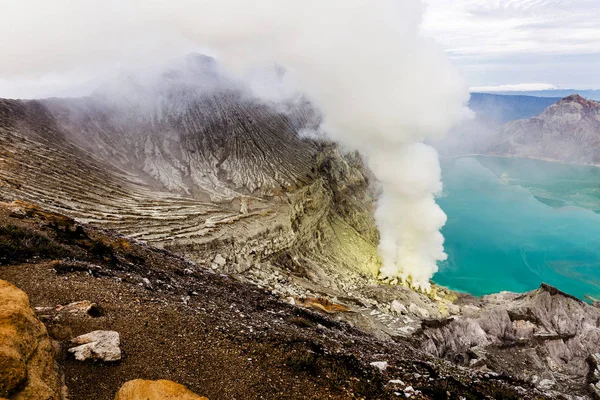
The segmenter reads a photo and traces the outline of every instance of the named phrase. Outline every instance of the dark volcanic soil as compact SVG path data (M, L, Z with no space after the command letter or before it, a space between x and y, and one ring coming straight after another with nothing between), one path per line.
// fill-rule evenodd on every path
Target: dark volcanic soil
M127 240L113 233L79 225L68 218L44 212L28 205L0 205L0 279L8 280L27 292L34 307L62 305L81 300L89 300L98 304L102 311L99 317L69 315L45 321L52 337L60 343L62 349L58 357L72 400L110 400L125 381L136 378L173 380L212 400L229 399L383 399L404 397L403 390L410 386L423 392L410 398L458 399L461 395L468 399L493 398L503 399L537 398L541 396L517 394L513 387L519 383L500 377L486 377L431 358L414 350L408 341L380 341L344 323L335 321L335 316L324 315L285 303L268 292L194 265L170 253ZM124 357L120 362L109 364L74 361L66 352L70 338L96 329L115 330L120 333ZM383 372L368 364L374 361L387 361L390 366ZM404 383L388 383L393 379Z

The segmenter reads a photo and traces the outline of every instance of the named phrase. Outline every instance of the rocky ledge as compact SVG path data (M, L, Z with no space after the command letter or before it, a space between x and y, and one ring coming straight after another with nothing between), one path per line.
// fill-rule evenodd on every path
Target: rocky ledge
M550 396L564 396L570 398L588 395L585 387L598 381L591 373L596 367L589 368L588 362L600 349L600 309L599 309L543 283L539 289L523 294L504 292L480 298L465 296L456 302L461 305L462 314L449 319L429 321L424 323L422 332L418 333L422 348L431 354L451 360L460 365L468 366L474 369L496 373L532 383Z

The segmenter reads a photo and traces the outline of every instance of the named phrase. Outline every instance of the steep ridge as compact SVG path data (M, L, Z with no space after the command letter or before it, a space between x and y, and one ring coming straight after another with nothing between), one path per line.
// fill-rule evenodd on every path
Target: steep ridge
M600 103L588 100L578 95L571 95L559 101L548 108L538 116L528 119L514 121L501 126L493 142L484 153L495 155L505 155L537 158L560 161L587 164L600 164Z
M37 101L2 101L2 119L4 131L18 132L29 139L41 141L56 149L72 152L74 146L86 151L96 160L135 175L145 183L156 188L218 201L243 195L264 195L296 187L311 180L310 174L316 149L314 142L299 139L297 132L318 118L307 103L286 109L292 113L284 113L252 96L245 87L214 77L206 72L205 56L188 56L185 68L197 67L191 71L160 71L150 76L151 82L144 83L133 77L123 77L115 84L118 88L106 87L89 97L78 99L52 99Z
M172 238L208 235L217 225L255 217L257 212L266 213L285 199L281 195L312 182L317 148L314 142L300 139L296 132L307 124L302 108L292 117L228 87L218 89L188 83L189 78L166 71L151 79L161 83L136 93L137 82L128 80L119 86L121 93L117 94L109 88L91 97L80 99L53 99L38 101L0 101L0 115L3 150L3 190L19 198L45 203L80 219L116 228L123 232L156 242L167 236ZM185 59L198 68L193 78L202 83L212 77L206 71L208 60L199 55ZM140 219L147 229L140 229Z

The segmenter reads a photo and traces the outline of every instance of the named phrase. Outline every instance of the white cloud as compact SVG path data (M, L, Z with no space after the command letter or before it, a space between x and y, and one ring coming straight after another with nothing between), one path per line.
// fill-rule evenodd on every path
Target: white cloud
M535 82L535 75L528 71L521 71L531 65L546 76L552 77L552 83L564 86L582 85L586 82L599 84L593 69L583 68L585 76L565 76L565 69L572 69L572 66L598 60L594 55L600 54L600 1L595 0L426 0L427 9L422 26L423 31L441 43L455 63L464 70L472 85L508 84L516 81L525 82ZM512 71L508 72L504 66L509 63ZM542 63L547 70L542 72ZM479 68L486 71L473 71Z
M502 92L525 91L533 91L548 90L559 89L559 87L555 85L547 83L522 83L518 84L497 85L483 86L475 86L470 88L470 92Z
M468 99L467 86L439 46L420 32L423 8L420 0L169 0L78 0L0 0L4 2L0 16L0 79L36 79L52 73L83 74L131 63L143 64L182 54L190 44L212 48L221 63L238 72L248 68L270 66L275 62L283 66L296 85L322 112L324 129L332 139L362 151L382 185L383 191L375 217L380 229L381 276L392 280L411 277L413 284L428 289L431 276L437 271L437 261L445 258L440 230L447 218L435 202L434 195L441 191L441 173L436 150L419 142L429 137L438 137L467 114L464 104Z
M575 54L600 52L600 21L597 17L600 13L600 2L593 0L455 0L426 0L428 6L422 27L444 45L451 54L483 57L493 55L511 55L516 53L531 54Z

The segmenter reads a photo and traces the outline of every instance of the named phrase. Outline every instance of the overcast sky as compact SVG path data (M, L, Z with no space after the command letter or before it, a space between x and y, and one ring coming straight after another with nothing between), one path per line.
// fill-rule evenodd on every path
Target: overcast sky
M565 88L586 89L600 88L600 0L423 0L427 5L421 30L441 44L453 62L463 74L472 89L494 90L499 85L507 89ZM90 87L90 79L125 66L137 67L161 58L167 59L189 51L206 51L161 27L162 21L141 17L152 2L141 0L0 0L0 97L39 97L71 93L65 88L74 84L80 88ZM344 0L327 0L344 5ZM197 0L196 7L204 4Z
M600 88L600 0L425 0L428 6L422 29L441 43L455 64L462 70L471 86L522 85L545 88L555 85L564 88Z

